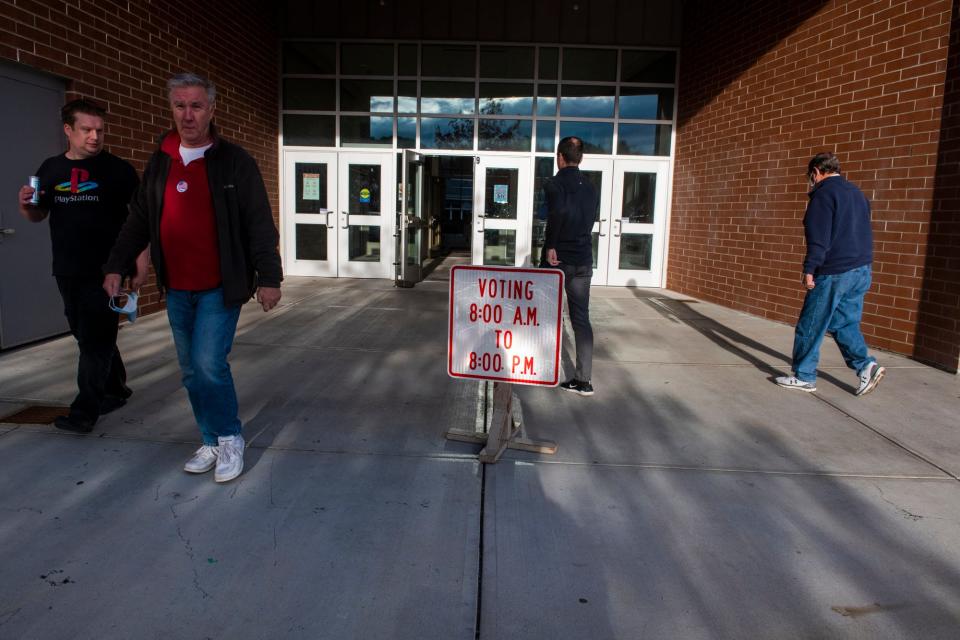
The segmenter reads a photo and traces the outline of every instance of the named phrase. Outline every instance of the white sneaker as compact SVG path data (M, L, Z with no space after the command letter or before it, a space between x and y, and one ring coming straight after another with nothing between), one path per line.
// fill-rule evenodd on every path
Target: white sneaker
M859 387L856 392L857 396L866 395L875 389L885 374L885 368L878 365L875 361L870 363L864 368L859 377L860 383Z
M218 446L202 445L184 465L184 471L191 473L204 473L210 470L216 465L218 457Z
M218 437L219 447L219 451L216 463L215 477L215 481L219 483L227 482L239 476L243 469L243 456L245 443L241 435L234 436Z
M782 376L776 378L776 382L779 386L791 389L795 389L807 392L812 392L816 391L815 383L806 382L801 380L795 376Z

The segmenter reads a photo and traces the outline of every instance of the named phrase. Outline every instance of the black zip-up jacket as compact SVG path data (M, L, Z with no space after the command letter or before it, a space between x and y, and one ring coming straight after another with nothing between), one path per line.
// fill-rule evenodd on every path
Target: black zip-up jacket
M258 286L279 287L283 278L278 246L278 234L262 177L254 159L242 148L219 137L211 124L213 145L204 155L216 222L224 303L230 307L248 302ZM160 224L165 186L171 163L171 157L159 148L148 161L141 184L130 204L130 213L114 245L103 273L124 273L137 256L149 243L151 257L161 291L167 287L166 267L160 237Z
M546 200L548 213L544 247L544 257L547 249L554 248L561 263L573 266L581 266L592 265L592 228L596 218L597 198L596 190L576 166L568 166L559 170L555 177L545 186Z

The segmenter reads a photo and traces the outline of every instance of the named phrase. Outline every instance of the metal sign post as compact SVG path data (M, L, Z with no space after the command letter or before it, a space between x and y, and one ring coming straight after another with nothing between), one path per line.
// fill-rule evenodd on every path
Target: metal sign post
M524 437L522 421L514 404L513 384L555 386L559 381L562 317L563 272L559 270L469 266L454 266L450 273L450 311L448 345L448 374L453 377L493 381L492 414L488 432L450 429L446 435L447 439L485 444L479 459L486 463L496 462L507 447L553 455L558 447L554 442L535 442Z

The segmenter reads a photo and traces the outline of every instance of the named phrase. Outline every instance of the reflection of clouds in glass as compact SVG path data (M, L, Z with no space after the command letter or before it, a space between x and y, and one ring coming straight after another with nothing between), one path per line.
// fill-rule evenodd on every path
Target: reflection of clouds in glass
M560 105L561 112L561 116L586 117L613 117L614 99L612 96L588 96L578 97L562 97Z
M400 96L398 99L398 111L402 113L415 113L417 110L417 100L415 96L414 97Z
M536 147L536 151L549 152L554 150L555 121L538 121L536 131L537 136Z
M659 94L648 94L646 95L621 96L620 103L620 118L655 119L658 117L658 112Z
M641 155L655 155L655 147L656 125L621 125L619 132L618 152L622 154Z
M560 124L560 138L571 136L577 136L584 140L585 153L599 153L608 154L612 153L612 141L613 127L612 123L576 122L565 121Z
M393 133L392 124L392 118L374 117L370 117L370 134L372 139L377 140L383 139L392 140Z
M485 114L522 115L530 115L532 112L532 97L528 96L524 97L507 97L485 98L480 98L480 113Z
M397 124L397 139L399 147L404 148L415 146L416 136L416 119L411 117L399 117Z
M456 113L471 114L474 112L474 100L471 98L422 98L421 103L421 109L423 113Z
M371 96L370 101L370 112L392 112L393 108L393 100L392 96Z
M537 115L551 116L556 114L557 99L554 97L537 97Z

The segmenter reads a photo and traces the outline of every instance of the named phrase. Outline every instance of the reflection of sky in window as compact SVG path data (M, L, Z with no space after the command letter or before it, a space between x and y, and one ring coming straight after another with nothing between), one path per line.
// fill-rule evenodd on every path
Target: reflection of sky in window
M643 155L655 155L656 125L631 125L625 124L620 126L618 140L618 153L622 154Z
M537 115L544 116L552 116L556 115L557 98L553 97L537 97Z
M341 116L341 139L344 144L367 143L383 143L390 144L393 134L392 117Z
M417 100L415 96L398 96L398 111L402 113L416 113L417 109Z
M563 121L560 126L560 137L576 136L583 139L586 153L601 153L608 154L612 153L612 141L613 127L612 123L578 122Z
M474 111L474 98L429 98L425 97L421 99L421 109L423 113L429 113L472 114Z
M653 119L658 119L658 113L659 95L655 93L653 94L626 96L621 96L620 101L620 118Z
M399 117L397 123L397 137L398 147L403 148L414 147L416 140L416 119L412 117Z
M505 115L530 115L532 112L532 97L506 97L484 98L480 98L480 113L484 114Z
M392 139L393 133L392 122L392 118L372 117L370 119L370 125L371 137L374 139L380 139L385 138Z
M460 118L449 119L443 118L421 118L421 148L473 149L473 131L474 123L472 119Z
M585 117L613 117L614 105L614 96L562 96L560 106L560 116Z
M370 101L370 112L393 112L393 100L392 96L371 96Z
M555 122L551 121L538 121L536 129L536 151L549 152L554 150Z

